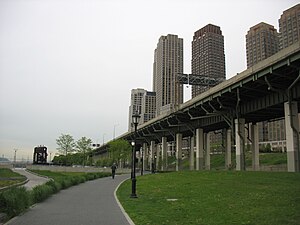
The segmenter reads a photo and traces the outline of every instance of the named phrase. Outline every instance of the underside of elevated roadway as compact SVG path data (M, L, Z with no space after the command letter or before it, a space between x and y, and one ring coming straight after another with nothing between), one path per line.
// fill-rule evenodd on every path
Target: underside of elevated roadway
M182 133L184 137L193 136L196 128L202 128L205 133L225 128L234 128L234 119L240 118L244 118L247 123L256 123L262 121L271 121L284 117L284 103L289 100L300 102L300 81L299 77L300 59L300 44L299 42L281 51L265 60L203 93L187 102L183 103L167 113L159 116L139 126L137 132L137 138L146 142L155 141L160 142L162 137L167 137L168 141L172 141L177 133ZM134 132L128 132L118 137L129 140L134 140Z
M175 141L177 134L182 134L182 138L195 136L196 129L201 128L204 133L228 128L234 131L235 127L234 123L235 119L244 118L246 123L255 123L263 121L270 121L284 118L285 114L284 109L284 103L291 101L298 103L298 114L300 110L300 77L299 73L300 67L300 42L282 50L276 54L214 87L190 100L178 106L172 110L153 119L137 127L137 140L141 143L147 143L149 146L151 142L161 143L163 136L169 142ZM132 131L127 132L116 138L130 141L134 141L134 133L132 128ZM107 154L108 145L104 145L94 151L96 155L103 155Z

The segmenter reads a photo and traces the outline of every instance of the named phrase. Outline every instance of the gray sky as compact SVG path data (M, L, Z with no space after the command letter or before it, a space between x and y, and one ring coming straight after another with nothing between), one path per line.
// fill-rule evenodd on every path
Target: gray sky
M297 0L212 0L206 1L194 0L67 0L0 0L0 155L13 159L13 149L18 149L17 158L32 158L33 148L38 145L45 145L53 155L56 151L56 139L63 133L72 135L76 140L85 136L99 143L106 142L112 139L114 128L117 137L128 130L128 111L131 89L138 88L152 89L152 63L157 42L161 35L175 34L184 39L184 73L191 73L191 44L193 33L209 23L220 26L225 39L226 77L229 78L246 69L245 36L250 27L260 22L265 22L273 25L278 29L278 20L283 11L297 4ZM186 99L188 99L190 88L186 88Z

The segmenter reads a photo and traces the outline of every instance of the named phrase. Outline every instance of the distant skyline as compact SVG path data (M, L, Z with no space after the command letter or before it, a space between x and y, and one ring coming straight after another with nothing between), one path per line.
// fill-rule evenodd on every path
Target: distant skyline
M194 32L210 23L220 27L224 36L226 68L226 79L230 78L246 69L246 45L245 36L251 27L261 22L271 24L279 31L278 21L283 11L299 3L295 0L254 0L245 1L231 0L227 1L217 0L204 1L190 0L156 0L150 1L140 0L0 0L0 155L13 160L14 149L18 149L17 159L32 159L34 146L46 145L53 158L56 151L56 139L62 134L70 134L77 140L84 136L92 139L94 143L107 142L127 131L128 121L128 110L130 103L130 93L132 89L141 88L151 91L154 53L158 40L162 35L173 34L177 35L184 40L184 73L191 73L191 43ZM189 100L191 88L185 88L185 100Z

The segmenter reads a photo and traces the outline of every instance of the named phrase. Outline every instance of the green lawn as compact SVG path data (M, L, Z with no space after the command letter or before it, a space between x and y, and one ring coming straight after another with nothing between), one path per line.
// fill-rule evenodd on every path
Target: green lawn
M263 165L274 165L287 164L287 154L285 153L260 153L260 164Z
M136 225L143 225L147 224L160 225L166 224L211 225L215 224L222 225L232 224L275 225L293 225L300 224L300 173L240 172L228 171L198 172L177 172L149 175L137 178L137 191L138 199L133 199L129 198L131 191L131 181L129 180L122 184L117 192L117 196L125 209Z
M3 187L4 187L18 183L22 182L23 181L27 178L19 174L14 172L10 169L6 168L0 168L0 188Z
M287 163L287 154L285 153L277 153L274 152L270 153L260 153L259 157L261 166L269 166L286 165ZM210 158L211 158L210 162L211 170L224 170L225 168L225 154L223 153L221 154L212 154ZM245 156L246 164L247 168L252 166L252 156L251 152L246 152ZM169 162L169 170L175 170L175 161L176 161L175 157L169 157L168 164ZM189 158L185 158L182 163L182 169L185 170L189 170ZM235 154L236 153L232 152L231 157L233 168L235 168Z

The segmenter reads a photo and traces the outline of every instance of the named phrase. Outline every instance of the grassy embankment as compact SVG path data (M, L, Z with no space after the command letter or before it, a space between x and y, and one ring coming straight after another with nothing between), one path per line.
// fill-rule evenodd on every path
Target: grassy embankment
M300 224L300 173L275 172L246 172L224 171L217 171L191 172L187 171L185 172L177 172L148 175L137 178L137 191L138 199L133 199L129 198L131 191L131 184L130 179L121 185L117 192L117 196L125 209L136 225L140 225L151 224L155 225L172 224L206 225L225 224L281 225L295 225Z
M32 205L36 203L40 202L44 200L53 194L58 192L62 189L65 189L71 186L79 184L89 180L91 180L107 176L110 176L110 173L80 173L62 172L58 172L44 171L34 170L35 173L46 176L53 179L44 184L35 187L31 190L27 190L23 187L19 187L11 188L7 190L0 192L0 212L7 214L7 220L23 212L27 209ZM4 169L0 169L0 171Z
M271 166L286 165L287 163L287 154L285 153L260 153L259 157L261 166ZM210 159L211 166L211 170L221 170L225 168L225 157L224 153L222 154L217 154L211 155L211 161ZM250 152L245 153L246 165L247 167L251 167L252 161L252 156ZM189 160L187 157L183 162L182 169L185 170L189 170ZM235 168L235 156L233 152L231 157L232 161L232 168ZM175 159L169 161L174 163L172 164L174 165L170 165L169 168L174 170L175 168Z

